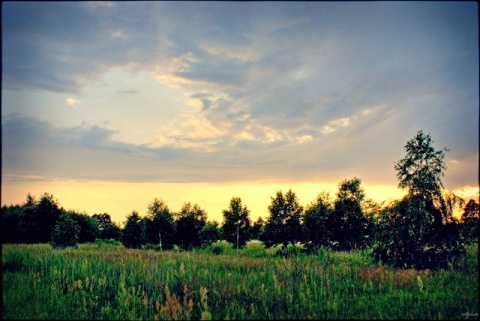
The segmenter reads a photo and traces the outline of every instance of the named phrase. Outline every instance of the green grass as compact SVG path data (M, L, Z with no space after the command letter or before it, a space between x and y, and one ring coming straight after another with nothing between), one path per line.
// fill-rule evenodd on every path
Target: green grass
M460 269L435 271L395 270L373 264L368 251L350 252L335 252L320 249L317 254L282 257L274 254L279 249L266 249L260 243L250 243L237 254L236 249L225 244L212 245L222 247L220 255L211 254L212 248L188 252L126 249L116 243L81 244L75 248L57 250L48 245L2 245L3 319L106 319L110 320L215 319L465 319L464 313L478 313L478 245L470 246L466 257Z

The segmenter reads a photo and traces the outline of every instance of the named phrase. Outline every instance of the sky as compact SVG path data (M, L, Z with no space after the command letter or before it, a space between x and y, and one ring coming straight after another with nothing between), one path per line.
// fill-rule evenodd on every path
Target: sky
M207 212L209 220L223 221L222 210L228 208L232 197L240 197L251 213L251 220L268 217L268 206L277 191L293 190L304 207L313 202L319 192L327 191L333 199L341 181L359 177L368 197L378 202L399 198L406 192L399 189L394 164L405 156L404 145L420 131L431 135L437 150L447 147L444 187L467 199L479 197L479 61L478 6L476 1L428 2L169 2L15 2L3 1L2 6L2 92L1 105L2 147L2 205L22 204L28 192L38 198L45 192L53 194L64 208L92 214L107 213L119 224L135 209L142 216L147 214L147 207L155 198L162 199L172 211L179 211L185 202L196 203Z

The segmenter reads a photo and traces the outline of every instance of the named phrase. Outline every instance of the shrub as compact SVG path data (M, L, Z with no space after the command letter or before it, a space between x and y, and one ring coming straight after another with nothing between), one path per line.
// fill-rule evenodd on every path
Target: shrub
M74 246L78 243L79 239L80 228L75 222L69 214L63 214L59 219L53 230L52 235L51 243L54 248L61 248L69 246Z

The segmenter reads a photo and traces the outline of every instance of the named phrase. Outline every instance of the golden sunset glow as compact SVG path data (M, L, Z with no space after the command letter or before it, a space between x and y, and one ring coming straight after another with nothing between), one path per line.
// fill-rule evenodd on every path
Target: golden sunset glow
M24 202L28 193L38 198L45 192L53 194L64 208L87 213L91 215L105 213L111 214L112 220L121 224L134 209L142 216L147 215L147 206L156 198L162 199L172 211L179 211L182 205L187 202L196 203L207 212L209 220L223 221L222 211L228 207L232 197L240 197L243 204L250 210L251 218L254 222L260 217L265 219L268 215L268 206L277 191L287 192L290 188L299 198L302 206L306 206L314 201L320 192L328 192L333 201L338 190L338 183L267 183L233 183L221 184L191 183L185 184L163 183L139 183L88 181L53 181L43 182L39 181L34 184L27 182L13 184L5 183L2 187L2 196L9 201L5 204L20 204ZM399 199L405 194L394 186L380 185L364 185L367 197L379 203L391 199Z

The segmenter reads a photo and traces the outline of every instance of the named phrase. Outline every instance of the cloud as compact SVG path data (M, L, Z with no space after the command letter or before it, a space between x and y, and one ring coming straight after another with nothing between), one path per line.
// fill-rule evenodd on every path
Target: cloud
M81 101L77 99L71 98L67 98L66 97L65 102L68 106L70 106L74 108L78 105L81 104Z
M62 127L52 114L37 118L17 115L4 118L6 135L11 142L6 145L7 165L20 170L20 163L49 175L55 175L49 164L55 164L63 175L98 175L109 178L178 180L277 179L328 179L336 175L359 174L381 183L395 181L392 163L402 156L402 147L419 129L423 129L452 150L452 158L468 166L463 169L451 167L462 177L454 183L466 185L474 166L464 160L478 153L478 17L469 3L333 3L193 2L21 3L8 2L3 5L3 67L2 91L28 91L63 95L68 106L95 106L99 123L107 119L113 126L80 124ZM176 115L149 119L138 106L125 107L122 111L133 110L126 122L134 118L159 124L150 141L142 145L122 142L118 137L132 135L133 130L120 133L115 119L120 113L105 96L127 100L134 95L143 106L147 89L139 84L103 84L105 91L92 93L104 73L114 68L123 68L148 74L155 82L152 90L166 86L174 89L182 98L177 105L171 103L154 107L178 111ZM47 150L43 167L25 160ZM27 111L19 104L9 110ZM28 108L42 110L34 101Z

